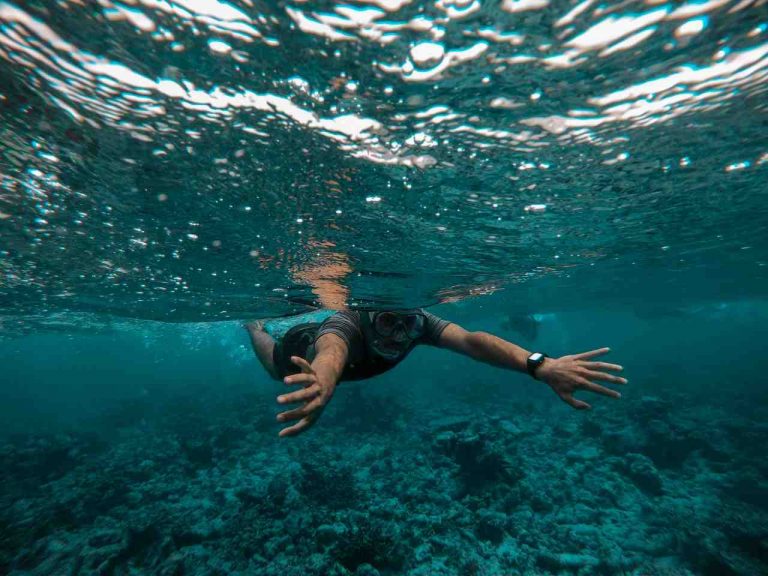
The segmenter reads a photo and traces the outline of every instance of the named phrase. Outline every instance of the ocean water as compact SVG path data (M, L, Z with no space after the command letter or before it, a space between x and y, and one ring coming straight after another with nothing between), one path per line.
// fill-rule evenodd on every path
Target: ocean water
M27 575L579 575L755 575L768 573L768 176L768 4L763 0L576 2L553 0L354 0L332 2L236 0L0 0L0 574ZM418 307L472 330L490 332L526 348L558 356L611 346L604 360L624 365L621 400L578 393L593 409L573 411L543 383L433 347L419 346L395 369L371 380L340 383L317 424L297 437L280 439L276 397L287 387L268 378L251 349L243 322L269 318L268 331L279 338L300 313L316 319L338 309Z

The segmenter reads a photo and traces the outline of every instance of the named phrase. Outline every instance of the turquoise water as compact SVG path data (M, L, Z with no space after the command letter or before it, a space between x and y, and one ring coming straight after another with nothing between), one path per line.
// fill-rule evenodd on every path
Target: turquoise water
M414 574L747 575L768 573L768 399L765 388L768 264L768 6L759 0L564 2L554 0L281 2L186 0L0 1L0 574ZM419 347L397 369L369 381L341 383L317 425L297 438L279 438L275 397L286 389L264 375L241 325L245 319L279 317L268 329L279 337L297 315L320 309L421 306L470 330L491 332L527 348L559 356L607 346L629 380L619 401L582 394L592 411L574 412L541 383L438 349Z

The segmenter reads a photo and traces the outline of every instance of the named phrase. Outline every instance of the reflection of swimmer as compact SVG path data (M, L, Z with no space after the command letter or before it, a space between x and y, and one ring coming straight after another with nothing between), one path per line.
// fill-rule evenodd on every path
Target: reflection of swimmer
M303 389L278 396L279 404L302 403L300 407L288 410L276 416L279 422L299 421L279 431L280 436L296 435L314 424L333 395L339 381L365 379L387 371L404 359L417 344L425 344L448 349L492 365L528 373L535 378L546 382L560 398L574 408L583 409L591 407L573 396L575 391L585 390L616 398L620 397L620 393L593 382L600 381L623 384L627 381L604 371L622 371L622 366L592 360L608 352L608 347L554 359L538 352L533 353L486 332L469 332L422 309L395 311L342 311L334 313L321 322L298 322L276 341L264 328L264 322L258 321L246 324L257 356L272 377L289 385L302 385Z

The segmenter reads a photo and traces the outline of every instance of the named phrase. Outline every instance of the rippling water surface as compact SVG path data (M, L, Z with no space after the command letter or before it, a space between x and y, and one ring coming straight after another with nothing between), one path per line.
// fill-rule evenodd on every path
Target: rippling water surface
M558 302L604 296L641 297L650 285L661 294L726 298L766 293L768 169L768 7L764 0L579 2L539 0L284 2L198 0L0 1L0 306L5 317L73 311L172 320L207 320L287 313L311 305L424 305L507 288L535 304L557 293Z

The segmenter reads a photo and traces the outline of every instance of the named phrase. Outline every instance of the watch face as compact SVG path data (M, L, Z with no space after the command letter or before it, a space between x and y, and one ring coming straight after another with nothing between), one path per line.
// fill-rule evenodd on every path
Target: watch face
M538 362L543 358L543 354L541 353L535 353L530 356L530 360L534 362Z

